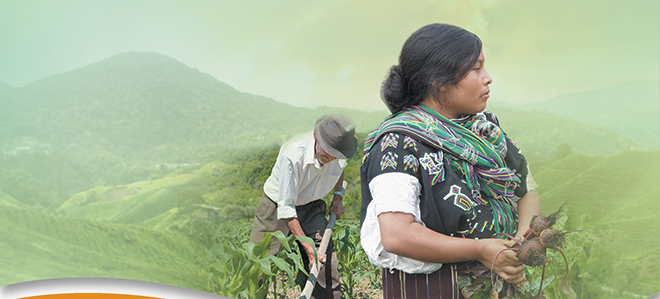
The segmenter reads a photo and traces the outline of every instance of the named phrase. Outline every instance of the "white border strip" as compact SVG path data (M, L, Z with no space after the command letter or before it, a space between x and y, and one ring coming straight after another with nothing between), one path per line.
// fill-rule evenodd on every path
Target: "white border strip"
M226 297L191 289L163 284L135 280L106 278L61 278L59 279L50 279L24 282L0 287L0 298L5 299L16 299L25 297L56 294L75 293L99 293L146 296L169 299L230 299Z

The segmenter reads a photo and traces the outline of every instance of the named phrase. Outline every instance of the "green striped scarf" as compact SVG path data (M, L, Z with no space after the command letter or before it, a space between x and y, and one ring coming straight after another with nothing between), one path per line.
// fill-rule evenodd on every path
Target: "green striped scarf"
M481 192L485 194L492 209L495 222L494 232L511 234L515 233L516 213L515 203L518 199L514 194L514 190L520 184L520 179L515 175L515 171L508 168L504 160L506 153L506 140L504 135L497 125L487 120L485 116L486 112L472 115L464 119L451 121L424 105L410 107L387 118L380 127L369 134L366 139L364 149L365 157L376 141L385 134L392 132L402 132L416 138L423 143L454 156L454 165L463 175L474 199L478 201L484 202Z

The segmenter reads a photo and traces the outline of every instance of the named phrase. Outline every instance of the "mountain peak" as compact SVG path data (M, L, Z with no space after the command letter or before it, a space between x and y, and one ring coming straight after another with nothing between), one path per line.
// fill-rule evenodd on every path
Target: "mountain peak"
M88 70L101 69L105 71L111 70L115 70L124 72L132 70L136 72L142 71L151 72L156 72L160 70L177 70L181 71L184 70L189 72L194 71L199 72L195 69L191 68L175 59L165 55L153 52L138 52L133 51L115 55L82 68Z
M175 59L166 55L155 52L143 51L130 51L128 52L120 53L109 57L100 61L99 63L104 61L117 60L132 60L137 63L140 63L148 60L157 61L169 62L183 64Z
M220 90L235 92L235 89L209 75L188 66L171 57L162 54L151 52L127 52L118 54L78 69L39 80L29 85L38 88L67 85L87 86L91 89L104 90L111 88L123 88L146 84L145 88L163 88L171 85L182 86L192 83L196 85L202 84L206 86L213 86Z
M13 89L14 87L1 81L0 82L0 91L4 90Z

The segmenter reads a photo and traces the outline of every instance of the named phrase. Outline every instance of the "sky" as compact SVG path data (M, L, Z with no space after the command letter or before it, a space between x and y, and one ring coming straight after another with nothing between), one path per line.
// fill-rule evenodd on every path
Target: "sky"
M300 107L334 106L367 110L386 110L379 97L379 87L389 67L396 64L403 42L415 30L429 23L447 23L460 26L478 35L483 41L486 67L493 79L490 103L518 104L540 101L564 94L591 90L626 81L660 80L660 1L569 0L547 1L525 0L411 0L405 1L355 0L316 1L264 0L226 1L119 0L105 1L83 0L0 0L0 82L19 87L52 75L70 71L128 51L146 51L164 54L245 92L264 96Z

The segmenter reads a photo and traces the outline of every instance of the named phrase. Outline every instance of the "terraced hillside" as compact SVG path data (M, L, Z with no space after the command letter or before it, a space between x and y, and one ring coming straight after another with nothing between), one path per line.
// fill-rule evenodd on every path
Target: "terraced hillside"
M660 158L660 152L643 152L629 151L605 158L596 158L573 154L558 160L540 161L531 165L535 178L540 185L539 190L542 200L543 210L552 212L565 202L569 217L567 225L570 229L581 228L592 230L601 241L599 245L594 247L590 261L591 272L597 279L599 285L614 298L621 298L625 293L638 294L647 297L657 293L660 289L660 238L657 233L660 229Z
M129 225L113 224L104 224L89 220L45 215L41 213L3 204L0 208L0 262L0 285L6 285L28 281L54 278L77 277L95 277L131 279L155 282L195 289L203 289L204 281L197 273L192 263L193 251L188 240L183 234L173 231L158 231Z

